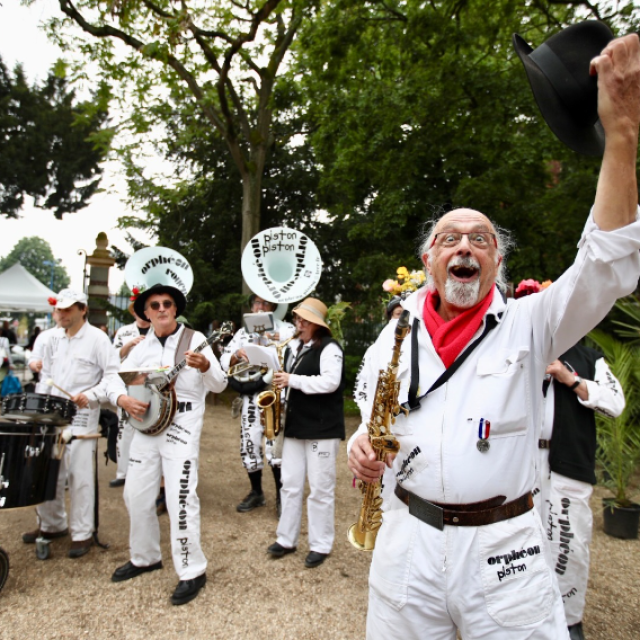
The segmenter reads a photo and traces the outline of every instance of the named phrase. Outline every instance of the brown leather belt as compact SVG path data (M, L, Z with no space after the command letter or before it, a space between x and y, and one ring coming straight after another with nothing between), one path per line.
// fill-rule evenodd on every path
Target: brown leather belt
M531 491L512 501L504 504L505 496L499 496L481 502L465 504L440 504L427 501L396 484L395 495L409 507L410 514L431 526L443 531L444 525L461 526L481 526L498 522L521 515L533 508L533 499Z

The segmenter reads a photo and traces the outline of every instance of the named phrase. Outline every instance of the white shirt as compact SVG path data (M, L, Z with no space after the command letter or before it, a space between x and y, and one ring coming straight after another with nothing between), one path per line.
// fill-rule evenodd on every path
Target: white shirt
M320 358L320 375L310 376L290 373L289 382L289 387L301 391L306 394L326 394L331 393L339 387L342 375L343 352L336 343L331 342L322 350ZM300 340L296 339L290 343L290 356L286 368L289 372L295 360ZM314 340L310 340L307 344L302 346L300 357L314 344Z
M583 406L605 415L616 417L620 415L625 407L624 394L619 382L610 369L604 358L599 358L595 364L594 380L583 379L588 391L588 399L582 400L576 393L576 398ZM540 438L547 440L552 438L554 415L554 398L555 394L554 384L550 384L544 400L543 421Z
M163 438L163 453L168 456L181 457L197 456L205 406L205 398L207 391L219 393L226 389L227 379L209 345L199 352L206 357L211 366L204 374L194 368L187 366L182 369L176 379L175 388L178 402L188 406L189 410L182 412L178 411L171 426L158 436L149 436L136 431L135 437ZM151 328L144 340L133 349L121 367L129 370L144 367L167 366L172 370L175 365L175 353L185 326L181 326L178 332L167 337L164 347ZM120 377L118 375L109 391L109 397L112 403L116 405L118 396L126 393L126 388ZM205 342L205 336L196 330L193 335L187 350L193 350Z
M228 371L230 366L230 360L234 353L252 342L254 338L254 334L249 334L244 327L236 332L230 342L226 345L220 358L220 363L224 371ZM295 327L290 323L278 319L274 319L274 332L279 334L278 342L282 342L295 334Z
M501 495L512 501L532 489L535 475L534 466L541 420L542 386L546 365L570 348L603 318L617 299L635 290L640 272L640 222L609 232L599 230L590 216L585 227L575 262L558 280L539 294L505 302L497 291L487 313L496 316L499 322L448 381L421 401L421 408L406 416L400 415L391 429L401 446L393 467L397 483L427 500L453 504L476 502ZM402 303L411 313L411 322L418 317L418 357L420 377L419 397L446 370L436 352L421 316L427 290L421 289ZM363 415L369 415L379 369L386 369L392 354L396 321L391 321L380 334L363 375L367 378L369 392L363 403ZM400 383L399 402L407 401L411 363L411 337L410 333L403 342L398 374ZM483 453L477 447L480 427L490 421L489 450ZM364 422L353 437L368 432Z
M120 351L123 346L140 335L140 331L138 326L135 322L133 323L121 326L117 331L114 337L113 345L120 359L124 361L125 358L121 358ZM152 331L150 327L148 331Z
M107 335L102 331L85 322L74 336L68 337L64 328L52 329L44 350L43 367L41 374L41 382L37 387L45 389L47 393L69 399L66 395L54 387L47 384L49 379L73 396L83 392L90 401L90 408L77 411L73 424L72 433L87 433L87 428L93 430L97 429L100 402L106 401L106 392L110 379L117 377L120 362Z

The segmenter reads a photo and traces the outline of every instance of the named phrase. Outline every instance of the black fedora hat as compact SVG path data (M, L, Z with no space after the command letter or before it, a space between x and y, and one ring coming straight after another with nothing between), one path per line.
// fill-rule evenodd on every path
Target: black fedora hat
M151 295L162 294L166 294L172 297L176 305L176 318L184 313L187 304L185 295L178 289L169 285L155 284L148 289L142 292L138 295L133 303L133 307L136 314L141 318L145 320L150 321L145 312L145 305L147 300Z
M545 120L556 136L565 144L578 153L594 156L602 156L604 151L604 132L598 117L597 104L597 76L590 76L590 61L599 54L614 37L609 28L602 22L591 20L572 25L555 34L534 50L517 34L512 35L514 47L523 64L536 101Z

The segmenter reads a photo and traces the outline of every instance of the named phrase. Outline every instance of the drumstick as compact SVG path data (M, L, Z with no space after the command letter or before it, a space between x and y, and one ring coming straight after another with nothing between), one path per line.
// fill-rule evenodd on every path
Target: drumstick
M54 387L71 398L75 397L70 393L54 383L53 379L49 379L45 382L48 386L52 386ZM80 393L84 393L93 387L90 387L86 389L80 392Z
M73 398L72 394L58 386L54 382L50 377L46 382L47 386L52 386L68 396L70 397L68 398Z
M67 428L62 431L61 435L61 439L64 444L66 444L73 440L78 439L98 439L104 436L99 433L83 435L73 435L70 428Z

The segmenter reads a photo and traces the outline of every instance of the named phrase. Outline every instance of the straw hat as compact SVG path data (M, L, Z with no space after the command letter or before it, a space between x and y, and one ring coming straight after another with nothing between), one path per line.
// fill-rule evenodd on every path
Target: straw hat
M326 322L327 310L327 306L318 299L309 297L305 299L297 306L293 309L293 313L306 320L311 323L324 327L330 330L330 328Z

